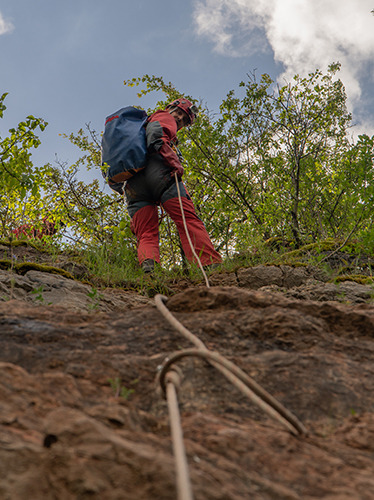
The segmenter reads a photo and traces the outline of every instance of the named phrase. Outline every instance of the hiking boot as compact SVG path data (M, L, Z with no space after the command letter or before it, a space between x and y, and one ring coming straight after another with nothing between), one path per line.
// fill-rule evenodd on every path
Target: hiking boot
M154 270L155 265L155 261L152 259L147 259L142 262L141 267L145 274L146 273L152 273Z

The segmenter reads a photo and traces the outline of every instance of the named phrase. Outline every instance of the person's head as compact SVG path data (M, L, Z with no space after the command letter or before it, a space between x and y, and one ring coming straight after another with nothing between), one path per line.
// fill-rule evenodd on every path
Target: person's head
M177 123L178 130L185 126L192 125L195 119L198 112L197 107L188 100L184 98L182 98L174 101L167 105L166 110L173 116Z

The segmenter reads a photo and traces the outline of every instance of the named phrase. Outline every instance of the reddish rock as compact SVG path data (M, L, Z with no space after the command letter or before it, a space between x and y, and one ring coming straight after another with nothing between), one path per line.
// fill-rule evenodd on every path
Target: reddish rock
M196 500L288 499L301 500L370 500L374 498L374 305L302 300L267 291L230 287L194 287L172 296L167 303L169 310L211 350L227 357L275 397L307 427L308 435L294 436L250 401L211 365L197 358L187 358L177 363L184 376L179 395L179 402L192 489ZM115 302L104 301L105 309L75 309L67 305L38 305L29 301L27 290L23 300L12 300L0 303L0 496L4 500L94 499L131 500L177 499L175 465L171 442L168 411L156 381L159 366L173 352L192 347L191 343L172 327L149 300L144 304L119 293Z

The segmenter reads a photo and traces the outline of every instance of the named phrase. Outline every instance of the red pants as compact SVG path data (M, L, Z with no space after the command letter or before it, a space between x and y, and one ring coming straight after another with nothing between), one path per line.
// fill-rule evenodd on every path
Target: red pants
M131 228L137 238L138 250L138 258L140 263L147 259L152 259L159 263L160 258L159 245L159 236L158 209L156 204L149 204L137 210L132 219ZM214 248L205 227L203 223L196 214L192 201L182 196L182 204L187 226L188 232L196 253L203 265L222 262L221 256ZM170 198L161 205L177 226L183 250L187 259L191 262L196 262L185 232L181 210L178 198Z

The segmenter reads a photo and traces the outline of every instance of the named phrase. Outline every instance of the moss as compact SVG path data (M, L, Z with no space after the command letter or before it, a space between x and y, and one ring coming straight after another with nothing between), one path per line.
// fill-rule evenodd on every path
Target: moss
M342 275L337 277L332 280L336 283L339 283L345 281L351 281L355 282L359 284L367 285L373 283L373 279L370 277L363 275Z
M0 269L8 270L11 269L18 274L23 275L27 273L28 271L33 270L54 274L60 275L69 279L75 279L72 274L60 268L52 266L31 262L15 263L9 260L0 259Z
M0 244L6 246L15 248L16 247L29 247L34 249L42 253L52 253L42 244L44 243L40 243L36 240L35 242L31 240L0 240Z
M30 245L28 241L24 240L11 240L7 239L9 240L0 240L0 244L5 246L12 247L25 246L25 247L29 246L33 246L34 245Z
M30 270L35 270L43 272L60 275L70 279L75 279L72 274L62 269L57 267L30 262L22 262L24 263L16 264L14 267L18 273L23 275Z
M305 262L297 261L284 261L280 262L272 262L264 264L266 266L274 266L278 267L283 266L288 266L293 268L304 267L308 267L309 263Z
M309 266L311 264L304 262L296 261L291 264L291 266L295 268L299 267L303 267L305 268Z
M306 253L318 253L326 251L334 251L339 243L335 240L331 240L326 240L309 244L303 246L298 249L288 252L284 253L280 258L281 259L292 257L301 256Z

